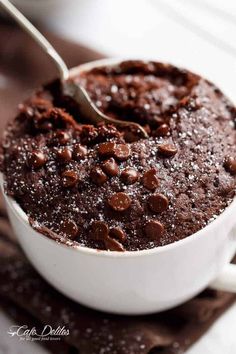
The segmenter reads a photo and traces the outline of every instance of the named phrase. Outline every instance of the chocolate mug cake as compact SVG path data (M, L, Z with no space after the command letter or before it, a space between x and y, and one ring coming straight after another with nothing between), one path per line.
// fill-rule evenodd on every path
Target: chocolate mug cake
M15 199L26 213L33 228L48 236L65 241L69 244L77 244L96 249L116 251L134 251L166 245L191 235L211 222L227 207L234 197L236 182L236 109L217 87L203 78L188 71L157 62L127 61L113 66L98 67L72 78L86 88L97 107L109 116L122 120L136 122L144 126L149 136L148 140L140 137L139 132L132 129L106 124L91 125L81 114L77 103L63 94L58 80L46 85L33 94L25 103L20 105L17 117L8 126L3 137L1 169L4 175L6 192Z

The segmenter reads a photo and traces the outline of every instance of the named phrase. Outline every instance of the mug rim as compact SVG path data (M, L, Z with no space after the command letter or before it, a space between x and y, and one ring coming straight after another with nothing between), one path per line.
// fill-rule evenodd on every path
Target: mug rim
M139 256L151 255L157 253L161 253L179 247L192 241L199 237L211 228L216 227L221 222L224 217L225 219L234 207L236 208L236 197L234 197L231 203L225 208L223 212L218 215L214 220L210 222L205 226L196 232L182 239L178 240L166 245L158 246L148 249L131 251L127 251L121 252L117 251L101 250L80 245L71 245L64 242L56 242L56 241L34 229L30 224L27 215L18 203L11 197L6 194L4 188L4 174L0 171L0 179L2 192L7 202L11 206L11 210L18 216L21 221L40 236L45 238L50 241L58 245L75 251L84 253L88 255L94 256L98 256L116 258L131 258ZM94 67L99 67L105 65L114 65L125 60L146 61L150 61L150 60L139 58L140 59L126 58L107 58L96 60L79 65L70 69L70 78L81 72L90 70Z

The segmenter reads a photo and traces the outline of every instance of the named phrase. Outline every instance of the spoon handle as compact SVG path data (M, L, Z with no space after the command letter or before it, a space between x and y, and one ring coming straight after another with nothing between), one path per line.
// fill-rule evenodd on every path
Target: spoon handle
M2 6L18 23L41 47L51 58L54 62L59 70L61 81L64 81L68 79L69 75L69 71L64 61L53 47L47 40L34 26L12 3L10 1L6 0L0 0L0 6Z

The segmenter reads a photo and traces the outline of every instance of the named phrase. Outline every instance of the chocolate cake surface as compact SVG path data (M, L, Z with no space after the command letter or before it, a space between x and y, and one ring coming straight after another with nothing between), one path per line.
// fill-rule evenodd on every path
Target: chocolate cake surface
M121 251L131 251L147 249L168 244L184 238L196 232L213 220L228 206L234 197L236 182L236 110L230 101L211 83L197 75L172 66L155 62L129 61L110 67L97 68L73 78L85 86L98 108L110 116L121 120L137 122L146 128L150 138L142 139L137 131L112 125L90 125L81 114L77 103L62 94L58 80L44 86L24 103L20 105L17 117L9 123L3 138L1 168L5 177L5 191L21 205L29 218L32 227L49 236L59 235L70 243L94 248Z

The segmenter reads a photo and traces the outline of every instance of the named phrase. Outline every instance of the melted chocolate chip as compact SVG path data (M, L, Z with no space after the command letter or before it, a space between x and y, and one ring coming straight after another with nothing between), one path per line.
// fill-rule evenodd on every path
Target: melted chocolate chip
M130 206L131 204L131 200L129 196L125 193L123 192L119 192L114 194L108 199L108 203L111 208L116 211L120 211L119 212L127 210Z
M112 237L110 238L114 238L121 242L124 242L126 239L126 235L124 231L119 227L113 227L112 229L111 227L109 234Z
M174 156L177 152L177 148L174 145L170 144L161 144L160 146L159 144L158 150L161 155L165 157L170 157Z
M64 220L60 228L60 233L64 234L64 235L69 237L71 239L75 239L78 233L78 227L76 223L72 220Z
M156 220L151 220L147 222L144 229L147 237L154 241L156 240L160 240L160 237L163 235L164 231L164 227L162 223Z
M117 160L122 161L123 161L127 160L131 153L130 148L128 144L116 144L114 150L114 156Z
M37 169L42 167L46 162L47 161L46 157L44 153L40 151L32 151L32 152L29 156L27 160L27 163L29 167Z
M227 157L224 162L224 166L227 171L231 174L234 175L236 175L236 158L231 157Z
M104 241L106 249L112 251L117 251L121 252L125 251L125 250L122 244L121 244L116 240L108 236Z
M122 171L121 176L120 176L122 181L126 184L134 184L138 179L139 175L138 172L133 168L130 167L126 168L126 169Z
M157 172L158 171L154 168L151 169L145 172L142 179L142 184L143 182L144 187L150 190L155 190L159 185L159 181L156 174Z
M152 194L148 199L148 203L150 210L156 213L160 213L164 211L168 208L168 204L169 204L167 197L162 194Z
M93 182L98 185L100 185L104 184L107 180L107 176L99 166L92 168L91 172L90 173L90 177Z
M103 171L108 175L112 177L113 176L117 176L119 172L119 168L114 158L111 158L104 161L101 166Z
M71 187L75 186L79 179L78 180L78 176L76 172L72 170L67 170L62 173L62 182L64 187Z
M70 140L70 135L65 131L57 131L55 134L55 138L59 144L64 145Z
M114 155L115 143L113 142L104 142L106 143L101 143L98 148L98 153L99 157L110 157Z
M60 162L65 163L69 162L70 160L71 162L72 157L72 153L70 149L66 147L65 148L58 150L57 154L57 158Z
M107 238L108 236L108 227L106 223L102 221L94 221L91 226L91 230L90 234L92 238L92 239L97 240L103 240Z
M73 154L74 159L78 161L85 158L87 154L87 148L84 146L80 144L77 144L74 149Z
M162 137L167 136L170 130L169 126L168 125L164 123L165 124L160 125L156 130L154 133L154 135L158 137Z

